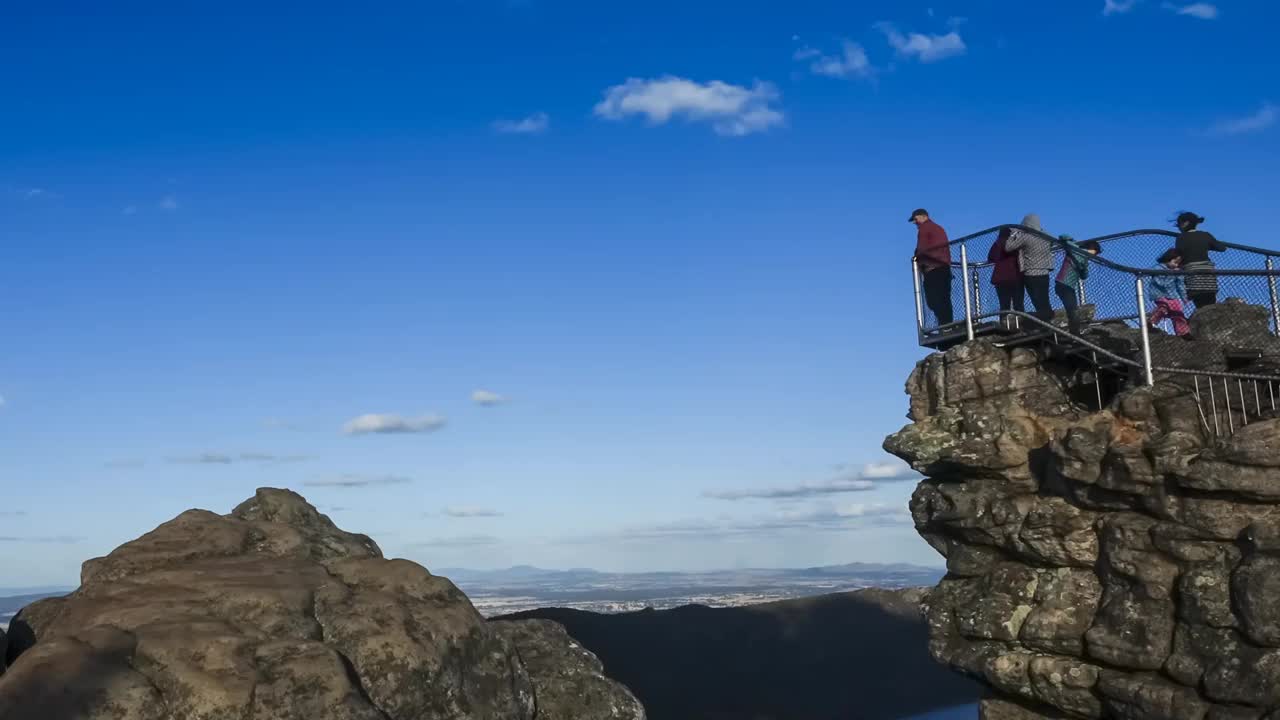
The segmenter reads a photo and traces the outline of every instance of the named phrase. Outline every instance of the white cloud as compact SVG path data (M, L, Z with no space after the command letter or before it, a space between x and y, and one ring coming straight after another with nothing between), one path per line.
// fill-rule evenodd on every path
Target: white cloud
M703 83L672 76L651 79L630 78L622 84L607 88L604 99L593 108L596 115L609 120L621 120L634 115L642 115L653 125L665 124L675 117L697 122L709 122L716 133L725 136L742 136L767 130L785 124L785 114L772 106L781 96L771 83L757 82L750 88L718 81Z
M309 487L333 487L350 488L406 484L412 482L409 477L391 475L373 476L348 473L336 477L303 482L303 485Z
M133 205L129 205L122 209L121 214L128 216L136 214L138 210L137 206Z
M25 197L29 199L36 198L42 196L46 194L45 190L41 188L30 188L25 192Z
M410 547L427 547L458 548L486 546L500 544L502 539L488 535L470 535L468 536L461 536L430 539L418 542L410 543Z
M647 525L626 527L614 532L559 538L557 542L568 544L583 544L622 541L712 541L736 537L759 537L799 531L846 531L889 524L904 524L912 521L905 507L878 503L853 503L842 505L823 505L748 518L722 518L715 520L691 518Z
M1116 14L1121 14L1129 12L1136 7L1140 0L1104 0L1103 16L1108 16Z
M1245 134L1260 131L1272 127L1280 116L1276 106L1270 103L1264 103L1257 112L1244 117L1225 119L1212 126L1209 130L1209 134L1220 136L1229 136Z
M1216 19L1219 15L1219 10L1216 5L1209 3L1201 2L1197 2L1183 6L1176 5L1172 3L1166 3L1162 6L1180 15L1192 17L1204 20L1211 20Z
M493 127L496 132L507 134L541 134L549 129L549 116L544 112L538 112L518 120L498 120L493 123Z
M348 435L426 433L436 431L445 426L446 419L436 415L427 415L416 418L407 418L394 414L365 414L352 419L343 425L343 432Z
M175 197L171 195L167 195L159 202L158 207L163 210L172 211L179 209L179 204Z
M500 517L504 514L494 509L474 507L447 507L441 513L447 517L460 518L487 518Z
M811 59L810 70L815 74L830 77L840 78L855 77L866 78L874 75L875 69L862 46L846 39L842 44L842 51L840 55L827 55L808 47L796 51L795 60L804 60Z
M112 460L104 463L104 467L110 469L134 469L144 467L146 463L143 459L129 458L124 459Z
M871 463L855 471L845 473L835 478L822 482L779 487L751 488L705 491L703 497L732 501L753 499L782 500L817 497L839 494L870 491L883 483L918 480L920 476L902 463Z
M473 402L479 405L489 407L498 405L506 402L506 398L498 393L482 389L477 389L470 395Z
M311 459L307 456L297 455L284 456L259 452L243 452L236 455L218 452L207 452L201 454L168 458L170 463L189 464L226 465L238 462L281 463L301 462Z
M933 35L911 32L903 34L892 23L880 23L876 26L885 36L889 43L899 55L916 58L923 63L930 63L964 54L967 48L958 31L954 30L944 35Z

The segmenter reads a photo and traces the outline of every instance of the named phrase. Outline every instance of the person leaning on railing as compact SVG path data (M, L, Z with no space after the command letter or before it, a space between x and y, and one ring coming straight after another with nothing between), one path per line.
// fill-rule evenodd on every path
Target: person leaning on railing
M1077 290L1082 280L1087 277L1089 267L1088 256L1101 254L1101 245L1096 241L1088 240L1078 244L1068 235L1061 235L1060 239L1064 248L1064 257L1062 266L1056 278L1055 289L1067 316L1069 331L1075 335L1079 335L1081 331L1078 312L1079 300Z
M1196 229L1206 220L1192 212L1185 211L1178 214L1175 223L1180 232L1175 243L1175 247L1181 259L1182 270L1192 273L1186 277L1186 289L1189 299L1198 309L1207 305L1215 304L1219 287L1217 276L1211 272L1215 270L1215 265L1209 258L1209 251L1222 252L1228 249L1226 245L1219 241L1210 233ZM1205 271L1196 275L1196 271Z
M1002 228L989 249L988 258L993 267L990 281L996 290L1001 311L1015 310L1019 312L1025 312L1025 292L1024 281L1019 265L1018 253L1005 250L1005 243L1011 233L1010 228Z
M1019 267L1022 273L1027 293L1030 297L1035 308L1035 316L1046 322L1051 321L1054 315L1049 299L1049 276L1054 268L1054 253L1050 241L1043 233L1039 217L1035 214L1027 214L1021 223L1024 227L1037 232L1027 232L1018 228L1014 228L1005 244L1005 251L1019 253Z

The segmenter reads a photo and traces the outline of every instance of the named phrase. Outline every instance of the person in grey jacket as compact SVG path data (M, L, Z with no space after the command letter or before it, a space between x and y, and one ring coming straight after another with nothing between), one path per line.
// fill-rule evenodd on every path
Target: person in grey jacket
M1005 251L1010 252L1017 252L1019 257L1019 267L1022 272L1027 293L1031 300L1037 317L1046 322L1051 321L1054 316L1049 297L1050 275L1054 268L1054 253L1050 239L1043 232L1039 217L1035 214L1027 214L1020 225L1035 232L1014 228L1005 243Z

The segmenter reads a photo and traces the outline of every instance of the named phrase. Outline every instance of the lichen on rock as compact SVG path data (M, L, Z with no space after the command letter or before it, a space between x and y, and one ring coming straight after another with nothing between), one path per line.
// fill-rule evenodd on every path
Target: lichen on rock
M1280 419L1256 417L1225 440L1208 431L1188 379L1162 376L1153 387L1133 387L1114 396L1102 409L1074 400L1068 369L1027 349L1005 349L981 338L924 358L907 379L911 423L885 440L885 447L925 475L909 503L917 530L947 561L948 574L931 594L927 613L933 657L987 684L995 694L982 705L982 717L1001 720L1044 718L1126 718L1137 720L1280 718ZM1214 333L1206 317L1202 345L1227 342L1255 346L1267 356L1280 355L1280 341L1232 327ZM1234 318L1232 307L1214 313ZM1221 369L1207 356L1207 369Z

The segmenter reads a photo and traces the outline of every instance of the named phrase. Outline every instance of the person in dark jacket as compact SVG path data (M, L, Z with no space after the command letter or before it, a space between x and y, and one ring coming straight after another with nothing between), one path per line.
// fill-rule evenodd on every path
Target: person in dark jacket
M1007 251L1004 246L1011 233L1010 228L1003 228L990 248L987 260L993 264L991 281L996 289L1001 311L1015 310L1019 312L1025 312L1025 291L1022 273L1019 267L1019 258L1017 253Z
M951 295L952 276L950 248L945 230L931 219L926 209L916 209L908 220L918 227L915 257L923 279L923 288L927 305L934 315L938 326L950 324L954 320Z
M1078 315L1079 299L1078 290L1084 279L1088 276L1089 266L1088 257L1101 254L1101 247L1098 242L1090 240L1078 244L1068 235L1061 235L1060 240L1064 249L1064 259L1056 278L1055 291L1062 304L1068 319L1069 332L1079 336L1081 329Z
M1175 223L1180 232L1175 242L1175 248L1181 258L1182 271L1189 273L1186 277L1186 289L1189 299L1198 309L1205 306L1215 304L1219 287L1217 276L1212 274L1216 267L1209 257L1209 251L1222 252L1229 249L1208 232L1197 229L1200 224L1205 222L1205 218L1185 211L1178 214Z

